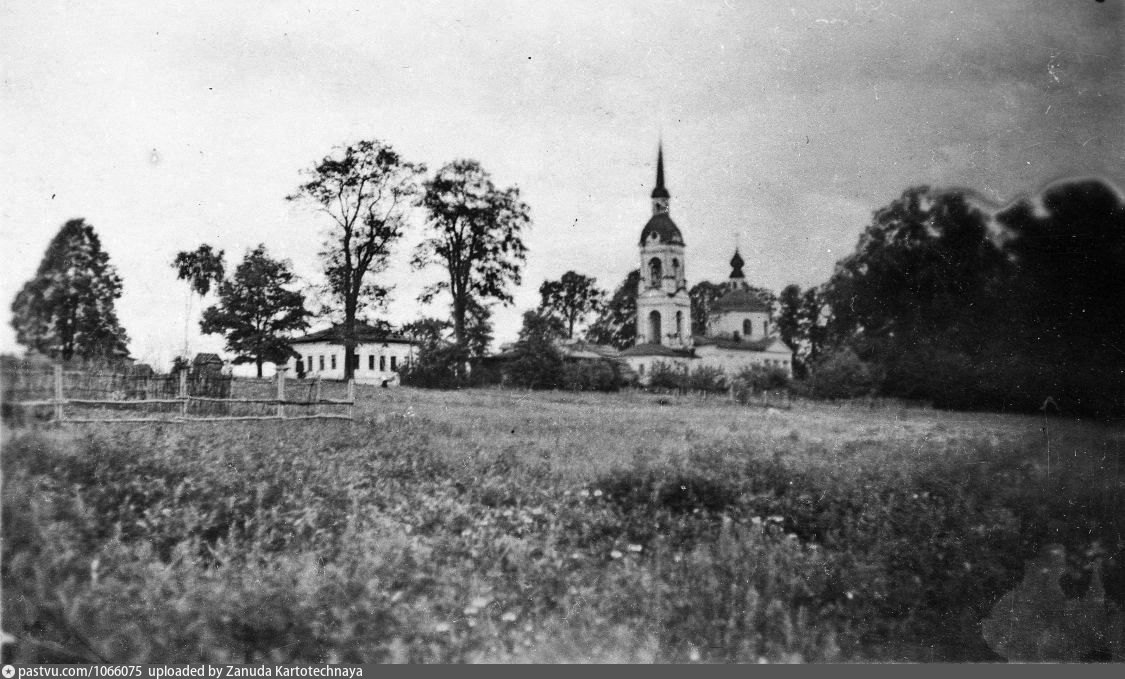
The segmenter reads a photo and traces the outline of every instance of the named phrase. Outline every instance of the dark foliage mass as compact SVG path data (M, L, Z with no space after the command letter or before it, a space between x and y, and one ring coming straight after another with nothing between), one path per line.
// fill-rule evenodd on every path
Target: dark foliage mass
M622 350L633 345L636 335L636 301L640 280L640 271L635 269L628 273L624 281L618 286L610 300L606 303L596 320L587 331L587 339L596 344L610 345Z
M74 359L107 360L127 355L128 336L118 320L114 302L122 296L122 281L92 226L80 218L65 223L51 240L34 277L23 286L12 303L12 325L19 343L46 356L67 361Z
M965 193L914 188L875 215L853 254L841 261L822 293L831 313L822 331L831 345L850 348L880 375L878 387L885 395L929 400L939 407L1034 410L1049 396L1065 410L1104 416L1125 412L1125 356L1119 340L1125 331L1125 204L1117 193L1101 181L1056 184L1036 199L1023 200L995 215L998 234L989 228L989 217ZM789 290L783 297L781 328L814 348L820 340L807 334L814 313ZM838 369L839 358L828 357L819 364Z

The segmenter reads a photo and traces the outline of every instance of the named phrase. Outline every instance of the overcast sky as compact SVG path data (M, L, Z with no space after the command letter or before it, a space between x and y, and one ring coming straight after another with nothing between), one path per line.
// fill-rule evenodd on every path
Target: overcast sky
M432 170L457 158L478 158L501 186L518 185L532 210L528 261L514 306L496 311L498 341L514 338L522 311L536 305L538 284L574 268L611 290L638 261L637 238L648 217L658 138L662 135L673 216L685 236L688 281L723 280L737 239L752 283L772 288L823 283L837 260L853 249L872 212L915 184L970 187L1001 204L1065 176L1100 175L1121 186L1125 177L1125 63L1121 1L1061 0L1030 2L931 0L599 2L318 2L8 2L0 6L0 188L2 350L17 350L9 306L20 286L32 276L49 240L68 218L83 217L93 224L125 282L118 310L137 359L165 365L183 344L186 288L169 265L175 254L205 242L226 250L231 266L258 242L290 261L304 278L316 280L324 217L283 200L300 182L299 172L343 142L379 138ZM414 298L439 272L412 273L405 262L423 224L419 218L387 278L398 286L385 316L396 322L446 313L446 299L421 309ZM199 336L193 319L191 350L222 350L222 338Z

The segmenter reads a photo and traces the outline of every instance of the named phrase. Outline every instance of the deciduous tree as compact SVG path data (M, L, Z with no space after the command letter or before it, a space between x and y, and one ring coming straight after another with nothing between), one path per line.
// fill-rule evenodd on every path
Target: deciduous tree
M272 259L262 244L248 253L236 269L233 276L219 285L219 303L204 311L201 326L203 333L225 335L227 350L236 354L235 363L255 363L260 378L264 362L285 363L294 353L290 346L291 333L308 327L303 294L292 289L295 279L288 262Z
M587 316L600 310L604 302L605 293L597 287L595 278L585 276L572 271L566 271L558 281L544 281L539 288L541 299L540 308L549 313L556 314L566 325L568 339L573 338L575 325Z
M692 334L697 335L706 335L708 321L714 302L729 290L727 286L706 281L701 281L692 287L689 292L692 320Z
M184 356L189 355L189 330L192 306L192 292L199 296L201 303L212 288L223 280L225 271L224 250L215 251L209 244L202 244L195 251L180 251L173 261L172 266L177 272L177 279L188 281L190 289L187 298L184 326Z
M417 248L411 263L417 269L436 263L444 269L445 278L425 290L420 299L425 303L441 292L448 292L451 296L454 338L458 346L467 349L469 342L469 318L475 306L485 309L490 301L512 303L509 285L521 283L522 266L526 258L526 249L522 239L523 230L530 222L528 206L520 199L519 189L512 187L502 189L495 186L489 174L475 160L458 160L444 166L426 183L421 203L427 214L428 236Z
M326 291L342 306L345 350L345 378L351 378L354 373L356 315L366 307L378 307L384 303L390 288L371 279L386 269L392 245L402 236L409 209L419 190L419 180L426 167L408 162L387 144L379 141L361 141L354 144L337 148L313 167L302 172L308 179L288 200L300 200L310 203L333 220L321 253L326 281Z
M118 320L114 302L122 295L122 280L109 260L94 229L82 219L74 219L65 223L50 242L35 275L17 294L12 305L12 325L16 332L18 342L40 353L64 360L75 358L92 359L106 359L127 354L128 337Z
M604 306L599 316L586 332L587 340L594 343L611 345L619 349L624 349L633 345L636 335L636 302L640 279L640 271L635 269L628 273L623 282L618 286L610 300Z

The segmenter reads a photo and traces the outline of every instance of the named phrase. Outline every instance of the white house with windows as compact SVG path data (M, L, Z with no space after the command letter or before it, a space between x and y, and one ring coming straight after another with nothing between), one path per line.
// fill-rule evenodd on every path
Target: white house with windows
M670 216L670 194L664 184L663 154L661 148L658 152L656 186L651 195L653 214L642 230L640 239L641 275L637 297L636 344L619 354L645 383L657 363L691 371L700 366L721 368L728 376L753 366L773 368L792 374L791 350L777 335L772 323L770 305L750 289L742 270L744 262L737 249L731 261L732 270L726 285L726 291L713 305L705 324L706 335L692 335L691 303L685 272L685 244L681 232Z
M398 371L411 363L417 355L417 343L403 337L384 334L377 329L365 324L357 322L354 378L357 383L387 385L399 384ZM343 340L343 325L334 326L293 340L291 344L298 357L291 359L288 365L289 374L294 376L319 377L326 379L343 379L345 354Z

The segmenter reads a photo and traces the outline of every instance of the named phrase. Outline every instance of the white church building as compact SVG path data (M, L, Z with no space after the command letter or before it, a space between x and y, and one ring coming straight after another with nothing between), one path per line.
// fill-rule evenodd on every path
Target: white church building
M728 291L713 304L711 315L705 322L706 335L692 335L691 305L686 275L685 242L679 229L670 216L670 195L664 183L663 147L658 150L656 185L651 195L653 214L641 231L640 242L641 277L637 297L636 345L619 354L645 383L657 362L690 372L702 366L722 368L728 376L752 366L776 368L792 375L791 350L777 335L772 321L770 305L749 289L742 270L744 262L736 248L731 264L732 269L726 285Z

